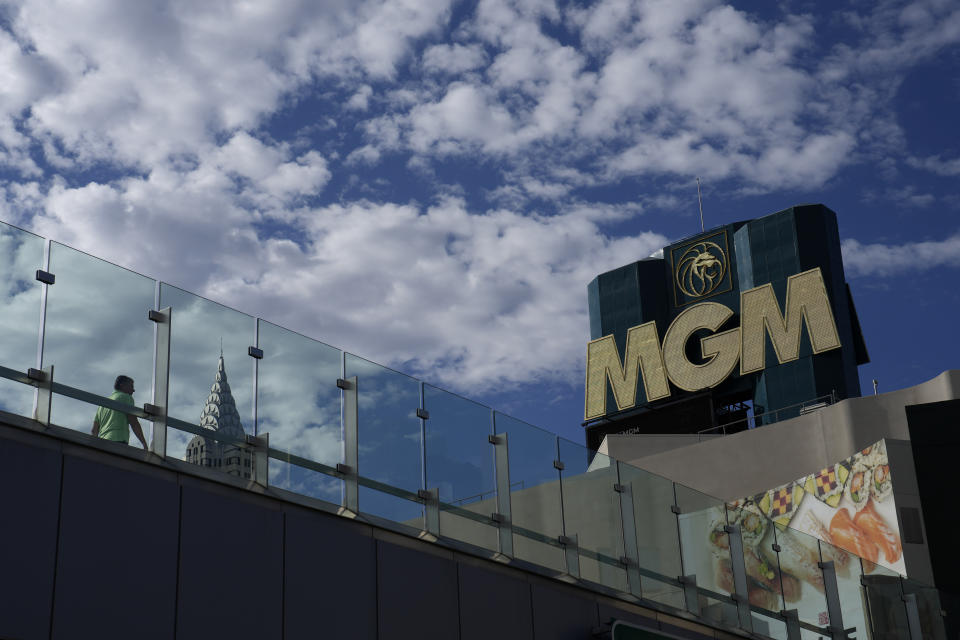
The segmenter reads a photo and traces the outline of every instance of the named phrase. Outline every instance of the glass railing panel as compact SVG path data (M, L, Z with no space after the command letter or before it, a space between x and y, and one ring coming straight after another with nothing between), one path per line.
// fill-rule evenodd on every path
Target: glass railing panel
M903 578L901 587L905 595L912 594L916 600L921 631L923 639L940 640L946 640L947 635L943 617L939 594L937 589L919 582Z
M616 464L613 459L563 438L559 438L559 459L562 464L561 479L565 533L569 538L576 534L580 555L580 572L581 578L624 591L628 590L626 571L619 561L624 555L619 495L614 488L618 481Z
M775 542L780 550L777 556L780 572L782 588L786 609L796 609L800 622L817 627L826 627L829 623L822 571L819 567L820 558L819 539L776 523L772 528L775 535ZM802 629L801 634L803 638L819 638L818 634L807 629Z
M859 638L864 638L868 636L865 601L861 579L861 570L860 559L856 555L820 539L820 557L825 562L833 562L835 570L844 628L856 628L854 635Z
M162 282L160 292L160 308L171 307L170 362L168 416L237 438L255 433L252 414L253 398L253 361L247 350L253 344L255 328L253 317ZM247 460L231 454L230 462L209 457L222 452L206 450L198 457L198 446L195 437L178 429L167 429L167 455L194 463L212 466L233 475L250 478L253 471Z
M347 378L358 377L358 441L359 445L358 472L361 477L373 480L414 495L423 487L422 446L421 422L416 413L420 400L420 382L413 378L348 353L345 357L345 374ZM361 512L385 518L417 528L423 529L423 505L402 496L360 485L359 493L359 508Z
M700 609L703 617L725 626L736 627L739 621L736 607L728 597L735 591L729 545L729 537L725 530L726 522L725 506L722 501L683 485L675 484L676 503L679 508L678 522L684 575L695 576L698 588L702 590L700 598Z
M755 607L751 606L751 611L752 625L754 634L759 636L773 638L777 640L787 640L787 630L785 622L778 612L766 610L759 610Z
M116 379L121 374L134 380L134 402L139 406L152 401L154 326L147 316L154 304L156 285L154 280L53 241L50 245L50 272L56 276L56 283L48 288L43 356L43 366L54 365L54 381L108 398L113 393ZM55 424L90 433L97 406L57 394L52 401L51 421ZM140 420L146 440L150 443L152 424ZM140 446L134 434L130 433L130 444Z
M425 422L426 443L425 448L426 488L438 489L441 504L440 521L441 535L496 551L498 547L498 531L489 516L497 510L494 448L489 441L489 436L493 434L492 409L429 385L424 385L424 407L430 416Z
M553 434L496 411L494 415L496 434L507 434L511 496L511 518L514 531L513 540L515 557L545 567L559 571L564 569L563 549L557 544L562 532L562 509L559 472L554 466L557 456L557 437Z
M342 481L329 473L342 461L341 393L336 380L341 377L342 353L338 349L262 320L258 320L258 345L264 354L257 367L257 430L259 435L268 434L271 449L282 451L287 457L271 458L269 462L269 481L271 485L337 504L341 503ZM326 469L309 468L297 463L297 458L324 465Z
M684 608L682 589L673 582L683 573L681 558L677 517L673 512L674 500L673 484L670 480L624 463L619 463L620 484L629 485L633 506L641 580L642 596L647 599L678 608ZM656 577L650 573L660 575L663 579Z
M760 609L765 616L770 617L771 613L776 617L784 607L784 600L782 590L783 579L780 573L777 557L773 545L775 541L774 525L752 501L745 501L735 505L727 505L727 519L728 523L739 527L743 547L743 557L747 583L748 597L752 610ZM771 626L765 622L765 626Z
M42 286L35 278L36 270L41 268L43 263L44 241L41 237L9 225L0 223L0 316L0 334L2 341L0 352L0 365L24 373L30 368L36 367L38 341L40 325L40 305ZM28 417L32 415L34 391L30 386L0 377L0 410Z
M903 600L903 594L900 576L895 572L870 560L861 558L861 569L867 603L867 612L873 638L887 640L911 640L906 606Z

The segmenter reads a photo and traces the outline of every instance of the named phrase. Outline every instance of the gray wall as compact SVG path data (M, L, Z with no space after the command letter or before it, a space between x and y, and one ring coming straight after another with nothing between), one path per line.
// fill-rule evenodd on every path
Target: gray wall
M612 457L711 495L724 499L734 499L767 490L816 471L845 458L868 445L883 439L910 440L905 406L960 398L960 370L950 370L923 384L879 395L847 399L809 414L758 428L693 444L687 436L681 439L668 436L608 435L601 451Z
M359 639L424 638L428 639L585 640L614 617L672 633L679 638L725 638L736 637L683 618L640 606L555 579L336 515L333 507L293 503L281 494L211 471L55 428L44 432L28 421L7 416L0 420L0 488L4 526L0 526L0 640L93 637L104 640L138 638L215 638L246 639L344 637Z

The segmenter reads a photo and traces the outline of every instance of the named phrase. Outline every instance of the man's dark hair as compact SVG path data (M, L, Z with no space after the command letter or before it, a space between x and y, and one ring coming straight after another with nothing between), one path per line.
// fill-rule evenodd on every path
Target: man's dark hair
M115 381L114 388L116 390L120 390L120 387L127 383L133 383L133 379L127 376L123 375L118 375Z

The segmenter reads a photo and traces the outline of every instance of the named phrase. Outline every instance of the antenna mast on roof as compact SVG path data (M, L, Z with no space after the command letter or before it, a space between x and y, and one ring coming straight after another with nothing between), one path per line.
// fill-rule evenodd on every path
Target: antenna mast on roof
M702 201L700 185L700 180L699 175L696 179L697 183L698 199L699 208L701 225L701 232L705 231L704 225L702 205Z

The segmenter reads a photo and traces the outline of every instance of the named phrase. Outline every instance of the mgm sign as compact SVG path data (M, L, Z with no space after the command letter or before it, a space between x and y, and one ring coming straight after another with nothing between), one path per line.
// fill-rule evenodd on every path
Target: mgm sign
M606 435L618 433L692 433L726 424L741 429L751 411L757 425L797 415L806 403L860 396L858 365L870 362L849 287L845 281L836 214L824 205L800 205L762 217L727 224L664 247L661 253L597 275L587 286L591 341L587 347L585 423L588 444L598 446Z
M733 310L719 302L702 302L687 307L674 318L660 341L654 320L635 326L627 331L626 346L622 360L612 334L587 343L585 418L589 420L607 414L607 381L611 387L618 411L634 407L638 382L642 381L649 402L666 398L672 394L668 380L684 391L698 391L719 385L738 368L741 375L765 369L765 337L769 336L780 364L799 359L802 329L806 328L814 354L842 347L820 267L788 277L785 309L780 308L770 283L740 292L741 326L717 332L734 314ZM683 256L675 273L678 289L691 297L708 293L723 280L724 264L718 255L720 246L701 243ZM688 358L687 343L697 331L711 332L699 340L702 362L693 362Z

